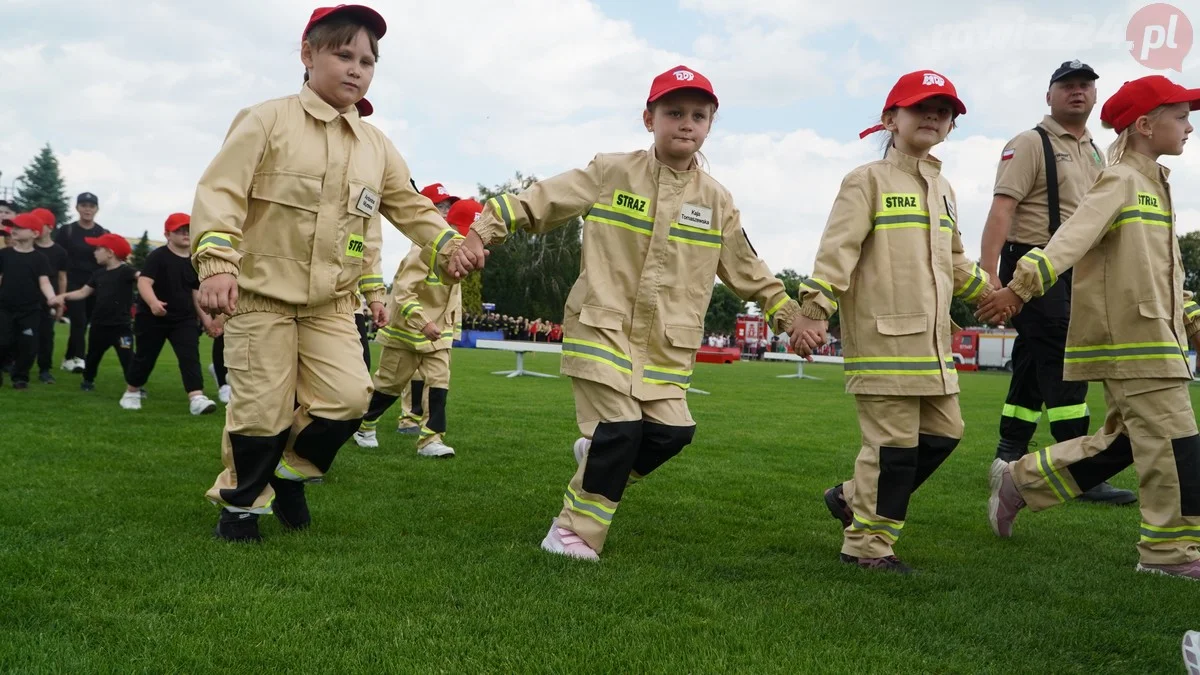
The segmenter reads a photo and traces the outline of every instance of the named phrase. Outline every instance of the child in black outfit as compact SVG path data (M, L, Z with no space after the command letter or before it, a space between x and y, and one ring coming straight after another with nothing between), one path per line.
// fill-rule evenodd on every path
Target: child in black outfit
M81 390L92 391L100 360L110 347L115 348L124 373L128 372L132 354L133 339L131 327L133 294L139 272L122 262L131 254L131 245L120 235L106 233L99 237L85 239L88 244L95 247L94 256L100 266L84 286L74 291L56 296L55 303L83 300L95 295L95 305L87 340L88 349Z
M43 227L40 217L27 213L4 219L2 224L10 228L10 247L0 250L0 362L7 362L10 356L15 356L11 371L14 389L27 389L29 373L36 356L41 313L45 311L43 301L52 302L55 298L49 279L50 267L46 258L34 249L34 241Z

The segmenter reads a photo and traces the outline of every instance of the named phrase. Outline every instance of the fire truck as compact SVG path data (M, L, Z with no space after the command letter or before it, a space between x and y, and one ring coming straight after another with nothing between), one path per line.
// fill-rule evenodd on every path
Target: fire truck
M1017 333L1014 329L966 328L955 333L952 339L952 349L955 359L956 368L961 371L974 371L992 369L1012 370L1012 353Z

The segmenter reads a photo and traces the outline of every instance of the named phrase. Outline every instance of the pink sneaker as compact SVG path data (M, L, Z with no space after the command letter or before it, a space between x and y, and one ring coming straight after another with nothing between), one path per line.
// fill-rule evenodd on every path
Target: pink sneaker
M599 560L598 554L580 537L574 532L557 526L557 522L553 521L549 531L541 543L541 549L565 556L584 560L595 561Z
M1013 524L1018 513L1026 505L1013 480L1010 464L1001 459L995 459L990 470L989 480L991 491L988 504L988 514L990 523L994 533L999 537L1006 538L1011 537Z
M1160 565L1144 563L1139 563L1136 567L1136 571L1171 576L1186 578L1190 580L1200 580L1200 559L1187 563L1168 565Z

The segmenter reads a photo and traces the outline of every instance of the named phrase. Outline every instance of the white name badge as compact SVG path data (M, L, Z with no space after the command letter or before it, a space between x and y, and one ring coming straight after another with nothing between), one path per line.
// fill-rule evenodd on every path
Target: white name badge
M379 198L377 194L370 189L364 187L356 205L357 210L369 216L373 216L379 205Z
M684 203L682 206L678 221L682 225L705 229L712 229L712 209L710 208Z

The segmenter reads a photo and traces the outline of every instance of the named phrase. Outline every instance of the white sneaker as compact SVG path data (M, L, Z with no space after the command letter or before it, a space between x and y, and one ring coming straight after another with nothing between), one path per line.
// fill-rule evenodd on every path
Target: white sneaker
M216 409L216 404L205 396L201 394L190 399L189 404L189 408L192 415L201 415L213 413Z
M75 359L64 359L61 365L61 370L69 372L74 372L74 367Z
M440 442L433 442L417 450L420 456L441 458L446 457L454 457L455 453L454 449Z
M582 466L585 462L587 453L590 449L591 441L585 438L580 438L575 441L573 448L574 457L577 465Z
M356 431L353 437L357 445L361 448L378 448L379 444L376 435L376 431L373 430L369 431Z
M208 371L214 380L215 381L217 380L215 368L214 364L210 363L208 366Z
M226 404L230 403L231 397L231 386L227 384L219 388L218 396L221 403Z
M75 373L83 373L86 368L86 360L82 358L76 358L75 361Z
M122 396L119 403L120 403L121 408L128 410L140 410L142 400L139 392L132 392L126 391Z
M1200 631L1188 631L1184 636L1182 646L1183 656L1188 675L1200 675Z

